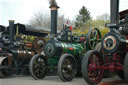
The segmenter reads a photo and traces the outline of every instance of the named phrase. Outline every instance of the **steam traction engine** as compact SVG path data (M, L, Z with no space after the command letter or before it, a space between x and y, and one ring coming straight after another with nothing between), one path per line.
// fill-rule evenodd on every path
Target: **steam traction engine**
M94 49L97 43L101 41L101 35L98 29L90 29L87 35L76 36L72 35L72 27L65 24L61 32L57 34L57 12L58 6L56 5L52 5L50 6L51 10L51 36L52 36L50 40L45 44L44 49L44 53L38 54L32 57L31 62L30 60L29 68L32 76L36 79L42 79L46 76L48 75L57 73L62 80L65 81L70 81L73 79L77 72L81 72L81 62L82 58L85 53L86 52L91 49Z
M96 29L90 29L90 30L86 36L84 35L77 37L76 37L72 35L70 29L69 31L69 27L66 27L62 32L55 37L52 38L45 44L44 49L44 54L46 55L40 54L38 54L33 57L30 62L30 71L32 75L35 79L43 79L47 74L52 73L56 73L56 71L57 71L60 78L64 81L71 81L74 77L76 74L78 69L78 72L81 72L81 61L83 57L83 56L86 52L87 51L94 48L97 43L101 40L101 36L99 31ZM91 43L91 48L90 46Z
M33 55L38 53L42 52L43 49L42 48L45 42L44 38L40 38L40 37L47 35L47 33L33 32L32 30L36 31L35 30L35 28L32 28L32 27L21 24L14 24L14 21L9 21L9 25L8 27L0 26L0 32L1 30L0 35L0 77L5 78L3 77L7 77L13 74L14 73L18 75L19 74L22 72L24 73L28 73L29 72L28 69L28 65L30 60ZM32 31L29 31L30 29ZM28 28L29 30L27 30Z
M116 72L119 77L127 82L128 82L128 48L128 10L123 11L119 13L118 14L119 8L119 0L111 0L111 22L110 24L106 24L106 26L110 28L110 32L104 36L103 40L102 41L102 53L99 52L95 50L88 51L85 55L82 61L82 73L85 80L86 81L90 84L93 85L98 84L102 79L104 74L104 70L108 70L112 72ZM118 16L120 13L120 21Z

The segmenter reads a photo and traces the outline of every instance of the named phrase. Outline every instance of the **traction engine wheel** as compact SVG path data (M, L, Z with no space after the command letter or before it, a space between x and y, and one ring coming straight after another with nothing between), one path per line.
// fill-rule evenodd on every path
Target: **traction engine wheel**
M65 54L61 56L58 64L58 74L62 81L66 82L67 81L72 81L72 80L75 76L77 72L77 64L75 58L70 54Z
M119 77L120 79L125 80L124 75L124 71L122 70L118 70L120 71L116 71L116 73Z
M0 69L0 77L3 78L13 75L13 70L7 67L9 66L8 63L8 58L6 57L0 57L0 66L3 66L3 68ZM14 62L13 63L14 65ZM5 66L6 67L4 67L4 66Z
M90 50L92 51L88 51L85 55L82 61L82 74L86 82L87 81L89 84L94 85L92 84L97 84L102 80L104 72L104 69L103 69L99 67L103 65L103 61L102 57L99 52L95 50Z
M128 83L128 51L125 57L124 64L124 78L127 83Z
M37 55L33 56L31 60L30 59L29 69L32 76L35 80L42 79L46 76L46 62L47 62L45 58L45 56L39 54L35 54Z
M96 50L100 52L102 51L101 42L98 42L96 45L94 50Z
M104 74L103 78L110 78L112 76L112 72L111 72L108 70L104 70ZM102 46L101 42L98 42L97 45L96 45L94 50L96 50L100 52L101 54L102 52L102 47L100 46ZM103 59L105 59L104 56Z
M101 41L101 36L100 31L96 28L91 28L87 34L87 42L90 48L93 49L94 49L97 43Z

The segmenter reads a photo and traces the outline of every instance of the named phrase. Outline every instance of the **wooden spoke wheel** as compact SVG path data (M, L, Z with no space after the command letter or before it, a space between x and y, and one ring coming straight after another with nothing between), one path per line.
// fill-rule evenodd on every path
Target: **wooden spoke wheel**
M94 49L97 43L101 41L101 36L100 31L96 28L91 28L88 33L87 36L87 42L90 48L93 49Z
M58 64L58 74L62 81L66 82L67 81L71 81L75 76L77 72L77 66L75 58L70 54L65 54L61 56Z
M82 74L86 82L90 84L90 85L94 85L97 84L102 80L104 72L104 69L103 69L99 67L103 65L103 61L102 57L99 52L95 50L90 50L92 51L88 51L85 55L82 61Z
M29 67L30 72L33 78L37 80L38 79L43 79L46 75L46 62L47 62L45 58L45 56L39 54L35 54L37 55L33 56L30 62Z

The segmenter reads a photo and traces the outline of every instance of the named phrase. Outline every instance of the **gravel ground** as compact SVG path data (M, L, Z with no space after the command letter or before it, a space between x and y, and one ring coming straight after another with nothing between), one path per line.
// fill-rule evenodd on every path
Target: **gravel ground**
M89 85L82 79L84 78L75 78L71 81L73 82L63 82L58 78L60 77L54 76L50 76L46 77L42 80L35 80L30 76L13 76L13 77L2 79L0 79L0 85ZM107 81L120 80L116 75L115 77L103 79L102 81ZM128 84L122 84L124 83L120 84L117 85L128 85Z

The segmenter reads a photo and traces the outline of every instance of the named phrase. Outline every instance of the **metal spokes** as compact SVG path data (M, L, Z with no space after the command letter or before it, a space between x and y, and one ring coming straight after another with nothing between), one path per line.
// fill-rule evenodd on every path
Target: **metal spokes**
M33 77L33 78L37 80L38 79L43 79L46 75L46 70L47 72L46 68L47 68L46 62L47 64L46 57L44 56L39 54L35 54L37 55L33 56L30 62L29 67L30 72Z
M88 75L91 81L96 82L98 82L100 79L101 81L101 79L103 75L104 70L103 69L99 69L99 66L102 66L103 62L102 64L103 60L102 62L98 55L94 54L90 57L89 56L88 69Z
M45 68L44 60L40 58L39 58L35 61L33 70L35 75L38 77L41 77L39 76L45 73L45 69L44 66Z
M5 78L3 77L7 77L13 74L13 73L12 69L7 66L9 66L8 63L8 58L5 57L0 63L1 63L1 66L5 66L5 68L1 69L0 70L0 77ZM13 67L14 63L13 61L12 65Z
M64 64L62 66L62 73L63 73L65 77L70 77L71 73L72 74L73 69L72 65L73 67L72 63L72 59L71 61L68 59L67 58L64 62Z
M101 35L99 30L95 28L93 29L94 28L90 29L87 35L87 40L90 48L93 49L94 49L97 43L101 41Z
M63 55L62 55L59 61L58 66L58 73L60 78L64 81L70 81L75 77L77 69L77 65L74 57L70 54L65 54Z

